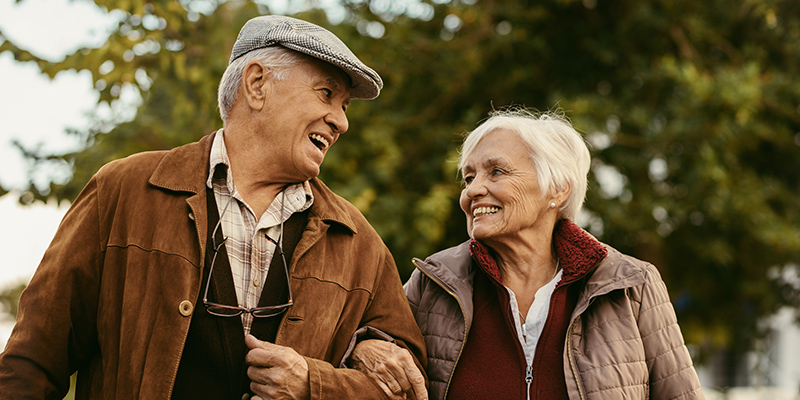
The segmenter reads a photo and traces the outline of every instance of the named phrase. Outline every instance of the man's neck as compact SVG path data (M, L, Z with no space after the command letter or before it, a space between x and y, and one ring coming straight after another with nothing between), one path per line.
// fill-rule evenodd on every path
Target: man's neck
M237 134L236 127L230 127L226 126L223 132L226 152L230 164L228 173L230 173L237 190L242 199L250 206L257 218L260 218L281 191L292 183L282 182L278 179L274 179L278 167L272 168L265 166L256 158L263 155L264 151L256 151L250 146L243 145L241 138L234 138Z

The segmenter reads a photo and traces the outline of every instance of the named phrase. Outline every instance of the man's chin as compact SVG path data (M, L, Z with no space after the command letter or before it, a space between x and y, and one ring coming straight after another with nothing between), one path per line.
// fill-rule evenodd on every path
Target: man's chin
M321 169L319 165L309 163L305 165L298 169L298 179L301 180L297 182L304 182L314 178L318 176Z

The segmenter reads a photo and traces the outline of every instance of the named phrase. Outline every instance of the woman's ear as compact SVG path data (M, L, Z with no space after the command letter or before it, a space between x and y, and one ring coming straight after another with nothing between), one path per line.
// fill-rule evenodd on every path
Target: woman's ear
M251 110L260 111L264 106L264 101L267 96L267 83L270 78L270 72L268 68L264 66L261 62L253 60L248 63L244 68L242 78L242 83L241 87L243 96Z
M552 202L556 204L558 209L562 209L564 202L566 202L569 197L571 191L571 187L568 182L566 186L563 190L560 190L554 193Z

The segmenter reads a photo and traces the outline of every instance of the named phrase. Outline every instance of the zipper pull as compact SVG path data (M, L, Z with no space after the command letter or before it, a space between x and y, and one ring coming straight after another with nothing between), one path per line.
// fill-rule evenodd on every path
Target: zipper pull
M531 399L530 392L531 392L532 374L532 364L527 366L526 371L526 375L525 379L526 383L526 398L529 400Z

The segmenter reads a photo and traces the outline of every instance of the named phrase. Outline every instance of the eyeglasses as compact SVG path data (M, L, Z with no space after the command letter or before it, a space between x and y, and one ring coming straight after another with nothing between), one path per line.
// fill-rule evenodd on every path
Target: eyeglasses
M288 299L287 303L278 305L247 308L240 306L235 306L225 305L208 301L208 292L214 267L219 250L224 244L228 237L224 237L217 245L216 240L216 234L222 222L222 217L230 204L232 197L231 197L225 207L212 233L211 241L214 252L211 263L203 299L203 303L206 309L210 314L221 317L233 317L238 316L244 313L249 313L254 317L271 317L279 315L283 313L293 305L293 299L287 262L281 244L283 236L283 218L281 218L280 235L278 241L266 236L267 240L274 244L281 257L285 273L288 292ZM283 215L283 200L285 200L285 192L282 201L282 217Z

